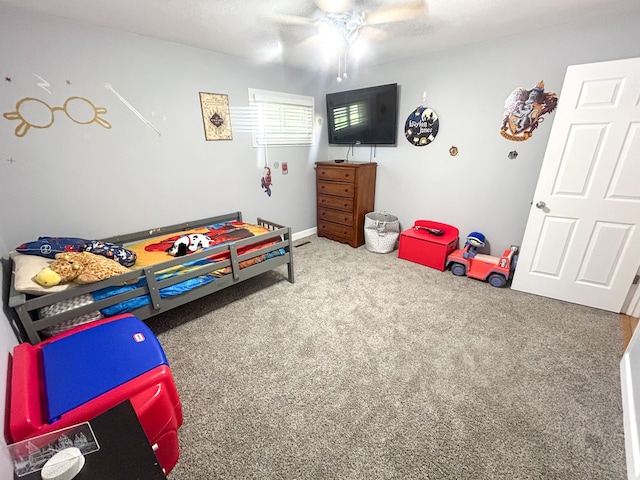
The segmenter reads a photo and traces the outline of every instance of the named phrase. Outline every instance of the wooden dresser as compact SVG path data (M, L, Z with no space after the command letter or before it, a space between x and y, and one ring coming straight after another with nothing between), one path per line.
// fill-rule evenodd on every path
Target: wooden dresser
M374 204L377 163L352 163L348 162L338 163L330 161L316 163L317 221L317 235L348 244L355 248L364 244L364 220L367 213L374 211Z

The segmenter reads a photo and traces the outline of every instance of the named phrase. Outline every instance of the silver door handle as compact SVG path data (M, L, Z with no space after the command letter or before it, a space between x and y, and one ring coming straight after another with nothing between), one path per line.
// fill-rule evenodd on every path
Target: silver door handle
M544 209L546 207L546 203L543 201L539 201L536 203L536 207L539 209Z

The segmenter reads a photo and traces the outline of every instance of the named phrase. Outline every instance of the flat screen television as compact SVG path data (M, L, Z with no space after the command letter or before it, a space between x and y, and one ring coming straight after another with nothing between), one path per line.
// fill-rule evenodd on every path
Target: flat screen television
M398 87L396 83L334 93L326 94L328 135L328 144L376 144L380 145L396 143L397 130Z

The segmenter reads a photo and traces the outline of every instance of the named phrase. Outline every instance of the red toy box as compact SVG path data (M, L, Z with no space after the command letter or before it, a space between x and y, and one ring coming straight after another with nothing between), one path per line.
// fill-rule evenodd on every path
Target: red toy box
M165 354L156 337L144 323L133 315L126 314L82 325L35 345L24 343L14 347L11 377L9 428L12 440L16 442L93 419L126 399L130 400L161 467L168 473L176 464L179 454L177 431L183 421L181 404Z
M427 220L416 220L413 227L402 232L400 236L398 255L399 258L412 261L444 272L447 256L452 252L458 248L459 240L459 232L457 228L450 225Z

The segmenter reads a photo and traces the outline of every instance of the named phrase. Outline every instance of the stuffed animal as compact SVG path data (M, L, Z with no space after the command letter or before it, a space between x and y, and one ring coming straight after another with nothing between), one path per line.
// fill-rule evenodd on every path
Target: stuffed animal
M182 236L175 241L173 245L166 250L170 255L178 257L186 255L188 253L192 253L196 251L200 248L206 248L210 246L211 240L207 235L201 234L190 234Z
M54 261L46 268L41 271L34 277L34 281L45 287L49 287L72 281L76 283L83 284L95 282L109 278L118 275L129 272L129 269L119 264L117 261L109 259L103 256L87 252L68 252L56 254Z

